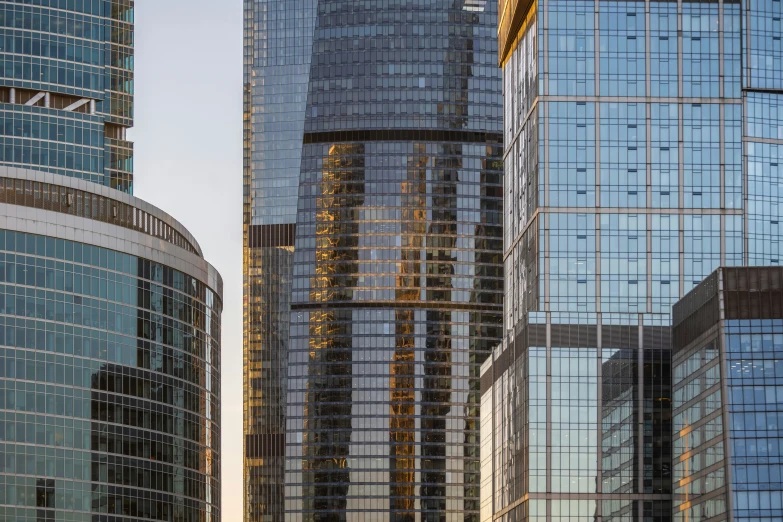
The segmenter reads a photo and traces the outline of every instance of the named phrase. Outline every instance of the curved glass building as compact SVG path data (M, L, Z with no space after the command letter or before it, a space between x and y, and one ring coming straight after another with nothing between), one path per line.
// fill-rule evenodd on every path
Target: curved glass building
M219 521L220 379L220 322L222 282L217 272L203 259L198 245L189 233L171 217L141 200L96 184L39 172L0 166L0 447L0 520L36 521L153 520Z
M125 129L132 124L133 2L101 0L37 0L33 2L0 2L0 520L89 522L154 521L220 522L220 325L222 281L190 233L171 216L132 196L132 145L125 140Z
M445 521L478 519L479 366L502 335L502 122L500 72L496 64L497 5L478 0L269 2L246 0L245 405L245 520L338 521Z
M126 129L132 126L133 98L133 0L38 0L34 2L0 1L0 143L0 165L12 165L79 178L109 186L128 193L132 192L132 143L126 140Z

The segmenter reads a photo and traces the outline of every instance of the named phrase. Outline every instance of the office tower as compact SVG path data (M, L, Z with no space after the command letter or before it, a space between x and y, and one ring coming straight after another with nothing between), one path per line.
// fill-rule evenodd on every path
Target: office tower
M722 266L674 306L673 321L673 386L674 520L771 521L783 518L783 466L781 462L783 407L779 393L783 370L783 269L776 267L729 268Z
M198 243L180 223L154 206L132 196L131 144L124 140L124 129L132 123L132 72L133 2L44 0L35 2L0 2L0 112L0 358L0 521L59 521L220 520L220 326L222 282L219 274L204 258Z
M501 166L502 142L500 72L496 64L496 4L479 0L320 2L247 0L245 6L245 520L338 521L361 520L417 521L478 520L478 367L500 338L502 287L501 250Z
M0 98L3 128L0 134L0 165L16 166L78 178L108 186L128 193L132 192L132 143L126 140L126 130L133 122L133 0L41 0L34 2L0 1L0 26L3 30L0 66Z
M674 302L720 265L768 265L780 262L779 189L781 142L781 51L774 43L779 33L780 2L688 1L515 0L502 3L499 27L499 58L504 80L504 232L505 258L504 341L483 369L482 384L482 519L525 520L669 520L671 516L671 393L670 310Z

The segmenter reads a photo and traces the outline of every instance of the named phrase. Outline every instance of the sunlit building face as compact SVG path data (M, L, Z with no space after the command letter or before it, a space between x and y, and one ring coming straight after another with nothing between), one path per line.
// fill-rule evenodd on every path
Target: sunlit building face
M501 2L498 37L504 88L504 257L505 263L504 340L482 372L482 520L694 520L672 510L670 325L672 305L720 265L774 265L779 263L778 160L781 151L780 114L780 52L769 49L781 27L760 21L778 19L780 3L700 2L528 1Z

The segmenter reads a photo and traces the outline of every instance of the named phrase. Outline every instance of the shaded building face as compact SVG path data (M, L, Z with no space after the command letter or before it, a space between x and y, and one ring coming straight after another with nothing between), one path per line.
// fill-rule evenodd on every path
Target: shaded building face
M3 30L2 58L0 68L0 120L0 165L16 166L75 177L132 193L133 181L133 144L126 139L126 129L133 125L133 40L134 0L89 0L67 3L47 0L33 4L12 1L0 3L0 26Z
M670 306L720 265L779 264L778 192L760 188L777 186L779 147L779 96L768 89L780 87L777 58L760 59L777 29L759 21L776 19L780 6L770 3L711 2L517 1L500 2L499 59L504 81L504 247L505 271L504 328L507 335L483 378L485 427L517 434L518 444L504 434L482 449L482 467L493 477L482 490L482 519L560 520L573 517L609 520L669 520L671 491L670 460ZM513 403L535 379L536 402ZM546 379L528 369L533 358L542 364ZM563 439L563 414L577 431ZM578 404L591 413L572 415L566 408ZM589 389L575 391L574 381ZM574 359L582 361L571 374Z
M721 268L676 304L674 310L673 404L674 450L674 520L774 520L783 516L783 491L781 454L781 402L777 394L778 384L783 377L780 357L783 350L783 271L779 267Z
M49 174L0 167L0 202L5 229L0 230L0 442L0 518L19 521L91 520L220 521L220 324L222 284L218 275L200 256L200 250L187 231L162 212L127 195L78 180L66 187L53 185ZM62 230L62 236L88 236L82 241L36 234L42 222L47 230ZM22 209L28 217L11 219ZM140 256L144 251L157 261Z
M125 133L133 122L133 0L41 0L34 2L0 1L0 456L0 519L17 521L114 521L136 520L216 522L220 520L220 326L222 279L206 261L196 241L173 217L132 196L133 148Z
M500 337L502 289L501 248L502 147L499 70L495 67L497 6L483 2L356 2L326 1L281 6L259 1L246 3L246 15L256 29L245 39L252 52L247 54L246 225L247 229L246 416L245 508L247 520L282 520L283 506L288 520L476 520L478 515L478 367ZM285 435L285 459L269 454L250 458L248 446L269 437L260 433ZM288 256L278 272L255 270L253 256L274 252ZM284 245L273 239L281 228L293 231L293 241ZM285 492L271 487L280 473L284 473ZM286 49L284 26L290 34L302 34ZM285 115L273 116L283 109L271 100L290 104ZM260 353L269 353L266 365L254 362ZM277 278L287 286L269 286Z

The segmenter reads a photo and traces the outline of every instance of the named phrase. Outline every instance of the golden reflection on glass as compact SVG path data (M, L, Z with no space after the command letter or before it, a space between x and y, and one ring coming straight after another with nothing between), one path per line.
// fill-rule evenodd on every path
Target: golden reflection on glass
M352 313L351 309L326 308L310 312L308 383L304 411L303 474L306 487L305 502L311 510L345 510L350 480L348 461L351 439L352 384ZM351 299L351 289L355 284L358 259L359 209L364 201L364 144L337 144L330 147L328 156L323 158L322 179L316 205L316 232L315 275L311 281L311 301L324 303L346 301Z
M396 314L396 337L390 383L390 423L391 457L392 509L397 510L397 521L414 521L415 463L415 312L410 309L397 309ZM418 301L420 296L420 280L421 250L426 232L426 169L428 161L425 144L414 144L414 155L408 158L407 179L401 183L401 233L402 239L401 260L398 267L396 301Z
M445 511L445 504L447 477L446 470L446 420L451 412L452 368L452 312L448 310L426 310L427 332L425 344L423 389L422 394L422 482L427 484L421 488L422 508L437 511ZM452 279L455 273L457 226L457 188L459 181L459 171L462 166L462 144L442 144L432 170L431 211L432 217L428 229L426 241L427 270L426 283L428 301L452 302Z

